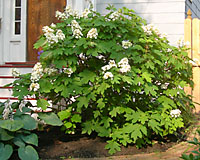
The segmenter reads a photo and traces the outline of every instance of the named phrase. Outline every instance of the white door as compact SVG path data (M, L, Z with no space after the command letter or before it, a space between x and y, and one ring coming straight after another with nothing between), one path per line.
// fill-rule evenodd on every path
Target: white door
M27 15L26 10L27 4L27 0L0 0L0 16L1 20L0 37L0 62L1 64L7 62L25 62L26 60L26 17Z

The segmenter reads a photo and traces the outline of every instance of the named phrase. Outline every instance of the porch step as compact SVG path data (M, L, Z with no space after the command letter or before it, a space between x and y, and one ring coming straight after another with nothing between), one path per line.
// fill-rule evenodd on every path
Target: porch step
M0 102L3 102L9 99L12 101L17 101L17 98L13 97L12 94L12 87L3 87L7 84L11 83L19 77L13 77L12 74L12 70L13 68L17 68L17 69L20 73L21 74L31 73L32 71L33 65L34 67L35 62L8 62L3 65L0 65ZM25 100L32 101L34 103L35 99L31 99L31 98Z
M9 76L0 76L0 87L13 82L13 81L17 79L17 77Z
M12 102L16 102L19 100L17 98L13 97L0 97L0 102L4 102L8 100L8 99ZM29 99L25 99L25 101L29 101L33 106L37 106L36 103L37 103L35 99L27 98Z
M36 64L38 62L33 61L29 61L27 62L6 62L5 65L16 65L14 66L19 65L32 65L32 66Z
M28 66L30 67L24 66L16 66L18 67L14 66L10 65L12 66L0 66L0 72L1 76L11 76L12 74L12 68L17 68L18 71L22 74L31 73L32 69L32 67Z
M5 97L3 98L12 97L12 89L6 88L1 88L0 86L0 97Z

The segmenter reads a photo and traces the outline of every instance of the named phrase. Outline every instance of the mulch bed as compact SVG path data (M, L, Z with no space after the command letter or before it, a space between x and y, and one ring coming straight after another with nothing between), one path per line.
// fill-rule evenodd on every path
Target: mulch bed
M106 139L97 137L96 135L89 136L83 135L67 135L60 131L60 128L52 127L44 131L40 132L37 133L39 137L39 143L38 152L41 159L58 160L59 160L67 158L87 158L102 157L106 157L110 156L107 150L105 149L104 148L106 144ZM144 153L158 152L162 152L167 150L169 148L176 144L178 139L180 140L180 137L174 136L176 135L171 135L165 139L159 140L155 140L155 144L144 147L140 149L136 148L136 146L134 145L130 145L127 147L122 147L120 152L115 153L114 156L125 155L132 155ZM184 140L183 136L182 136L181 140Z

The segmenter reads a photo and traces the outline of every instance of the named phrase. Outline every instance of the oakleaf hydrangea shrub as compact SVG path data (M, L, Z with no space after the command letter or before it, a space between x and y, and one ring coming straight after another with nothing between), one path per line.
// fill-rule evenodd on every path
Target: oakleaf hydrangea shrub
M40 56L40 61L35 66L32 73L24 75L25 79L14 84L14 95L22 98L28 95L38 98L37 105L45 110L49 105L48 100L59 109L55 111L63 122L63 130L69 134L74 134L81 130L82 134L86 134L90 135L93 131L101 137L106 137L107 141L106 149L112 154L120 150L121 145L135 144L139 147L146 144L151 143L152 137L159 136L163 137L174 133L186 123L188 114L193 105L191 97L185 93L184 87L188 86L192 86L192 67L187 56L185 45L181 42L179 47L171 46L165 35L160 33L158 29L151 24L147 25L143 19L136 15L134 11L126 8L118 10L111 6L108 7L109 13L104 16L87 8L81 15L67 6L64 12L57 11L56 16L61 22L43 27L43 34L35 45L35 48L41 48L43 53ZM28 94L21 91L29 89Z

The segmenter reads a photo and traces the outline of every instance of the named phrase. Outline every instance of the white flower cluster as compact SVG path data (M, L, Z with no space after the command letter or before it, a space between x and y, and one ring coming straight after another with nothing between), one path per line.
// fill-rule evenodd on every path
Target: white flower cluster
M73 72L71 68L63 68L63 72L69 75L69 78Z
M176 118L180 116L181 115L181 111L178 109L174 109L176 110L171 110L170 113L171 117L175 117Z
M117 66L114 60L110 60L108 64L109 65L106 65L101 68L103 71L103 73L105 73L103 77L104 79L108 79L109 78L113 79L113 74L110 72L105 72L107 71L114 67L118 68L117 67ZM123 58L118 64L119 70L119 72L124 73L129 72L131 70L131 66L129 65L128 60L127 58Z
M82 31L82 29L79 24L76 20L72 20L71 22L71 26L73 34L73 36L77 39L81 38L83 35L81 31Z
M91 38L97 39L98 33L96 28L92 28L87 34L87 38L93 39Z
M194 60L189 60L189 63L193 65L191 66L199 66L200 64L199 60L196 58L192 59Z
M20 76L20 73L18 69L17 68L13 68L12 71L12 75L14 78Z
M56 28L56 24L52 23L50 26L50 27L55 28Z
M80 15L78 11L76 10L74 10L73 13L73 17L76 19L80 19Z
M64 40L65 38L65 34L61 31L63 30L58 29L56 33L56 37L61 40Z
M111 78L112 81L113 78L113 74L110 72L106 72L103 77L105 79Z
M80 17L79 12L77 10L73 10L71 7L72 6L66 6L65 10L66 18L70 18L68 17L72 16L76 19L79 19Z
M159 29L152 24L147 24L149 25L143 26L142 27L144 31L147 35L152 35L153 33L153 31L161 38L167 37L167 34L165 33L160 33Z
M190 42L189 41L185 42L184 41L183 37L181 37L177 42L178 47L185 47L183 46L189 47L190 46Z
M65 12L67 18L72 15L73 15L73 8L72 10L71 6L68 5L67 7L66 5Z
M165 82L167 83L161 84L161 89L167 89L170 83L169 83Z
M167 51L168 53L173 51L171 50L173 49L168 48Z
M40 87L38 83L33 83L35 82L31 83L30 87L30 91L34 90L33 91L35 92L38 91Z
M81 38L83 35L81 31L82 30L76 29L73 31L73 36L77 39Z
M154 28L153 24L149 24L145 26L142 26L143 29L146 34L147 32L147 35L152 35L152 31Z
M45 124L44 120L39 119L39 117L38 113L34 113L30 115L32 116L30 117L34 118L37 123L42 125L46 125L46 122ZM48 110L47 108L45 111ZM41 112L41 110L38 111Z
M53 75L52 74L57 72L57 69L53 68L45 68L44 70L44 74L45 73L49 75Z
M55 17L62 20L65 20L71 16L73 16L75 18L80 18L79 12L76 10L74 10L70 7L72 6L66 6L65 11L64 12L56 11Z
M67 17L65 13L58 11L56 11L55 17L59 19L63 19L63 20L67 19Z
M43 70L42 66L40 62L37 62L34 66L32 70L31 77L31 81L34 82L39 81L39 80L43 75Z
M23 111L23 107L25 107L27 103L27 101L21 101L20 106L19 104L19 109L21 113Z
M130 48L133 44L127 40L123 40L122 42L122 46L125 50L126 49Z
M157 35L161 36L159 37L162 38L167 38L168 34L166 33L161 33Z
M108 64L109 65L106 65L101 68L104 72L111 69L113 67L117 67L117 66L114 60L110 60Z
M39 89L39 84L37 83L39 80L43 75L43 70L42 66L40 62L36 63L32 70L31 76L31 80L32 82L30 86L30 91L33 91L31 90L36 91Z
M59 40L64 40L65 38L65 36L63 32L61 32L63 31L59 29L59 31L58 29L55 36L54 31L55 33L54 29L53 29L48 26L44 26L42 29L42 31L43 31L46 38L49 44L50 43L51 44L58 43Z
M87 8L82 12L82 16L80 17L88 18L88 14L92 12Z
M82 29L79 24L76 20L72 20L71 23L71 27L73 32L76 28L77 29L83 30Z
M5 107L2 114L3 116L4 121L5 120L8 119L12 119L12 110L13 112L11 105L10 100L8 100L4 103Z
M118 64L118 65L120 68L120 72L123 73L129 72L131 69L131 67L128 62L128 59L126 57L122 59L121 60Z
M113 21L117 20L118 18L119 20L120 15L121 14L117 11L113 12L109 17L109 19L111 19Z

